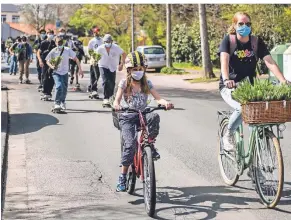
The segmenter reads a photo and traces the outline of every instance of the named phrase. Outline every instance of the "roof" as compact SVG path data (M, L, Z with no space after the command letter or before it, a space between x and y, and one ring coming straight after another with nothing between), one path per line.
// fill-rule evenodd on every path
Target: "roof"
M20 11L18 6L11 4L1 4L1 12L13 12L18 13Z
M37 33L36 29L30 25L28 24L21 23L17 23L7 22L8 23L10 27L14 29L22 32L27 35L36 35Z
M7 22L7 25L8 23L10 27L14 29L22 32L27 35L37 35L38 33L38 32L32 25L21 23L17 23ZM46 32L49 29L55 30L53 31L56 32L56 28L54 24L47 24L45 28Z

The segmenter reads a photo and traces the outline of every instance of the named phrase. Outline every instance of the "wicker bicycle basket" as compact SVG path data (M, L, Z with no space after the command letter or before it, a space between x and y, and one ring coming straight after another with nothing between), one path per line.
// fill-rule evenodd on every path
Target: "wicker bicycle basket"
M271 101L267 102L251 102L244 105L242 105L242 113L243 121L248 124L257 124L276 123L280 123L291 122L291 101Z

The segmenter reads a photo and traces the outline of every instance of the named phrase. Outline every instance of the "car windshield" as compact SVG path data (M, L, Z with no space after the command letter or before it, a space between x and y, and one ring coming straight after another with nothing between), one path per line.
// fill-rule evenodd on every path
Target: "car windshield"
M164 52L163 48L153 47L149 48L145 48L144 50L144 54L164 54Z

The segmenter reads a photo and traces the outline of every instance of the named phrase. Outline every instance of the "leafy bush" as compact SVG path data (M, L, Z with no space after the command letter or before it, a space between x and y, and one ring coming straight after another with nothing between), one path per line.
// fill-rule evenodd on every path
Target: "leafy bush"
M82 43L83 41L83 46L88 46L89 41L94 37L80 37L79 39Z
M254 84L255 85L251 85L251 83L247 80L243 81L238 87L232 94L233 98L237 101L242 104L247 104L248 102L269 101L291 100L291 87L287 85L280 85L274 86L271 82L267 80L263 80L255 79Z

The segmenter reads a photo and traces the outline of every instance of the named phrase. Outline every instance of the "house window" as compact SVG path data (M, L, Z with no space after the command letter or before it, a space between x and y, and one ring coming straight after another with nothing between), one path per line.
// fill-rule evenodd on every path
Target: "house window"
M15 23L19 23L20 16L12 16L12 22Z
M6 21L6 15L1 15L1 23L7 22Z

